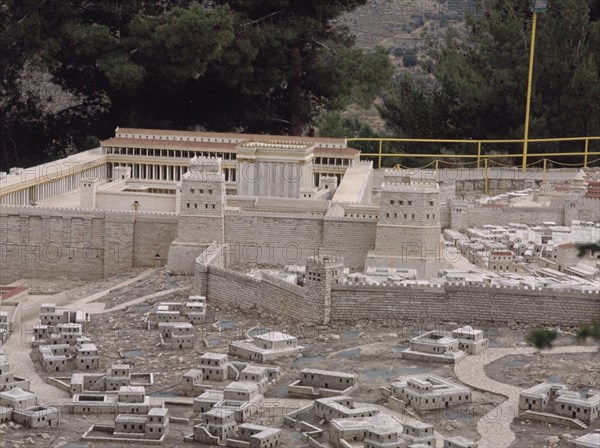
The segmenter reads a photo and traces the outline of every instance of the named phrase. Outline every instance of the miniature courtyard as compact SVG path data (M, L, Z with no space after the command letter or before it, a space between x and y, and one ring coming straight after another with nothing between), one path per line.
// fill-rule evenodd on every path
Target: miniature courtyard
M560 328L555 350L565 349L569 352L556 355L537 351L523 341L533 325L495 325L483 322L418 322L414 321L364 322L323 326L298 322L253 309L242 311L232 307L207 304L204 322L193 325L192 347L179 349L161 346L161 331L145 324L149 315L167 304L188 303L191 277L168 275L163 269L140 271L84 285L77 284L69 309L89 311L89 320L81 329L87 345L92 340L98 352L98 366L90 371L97 375L125 364L131 372L132 385L135 377L151 374L152 379L141 387L151 409L166 408L170 419L168 431L161 446L179 446L194 433L193 425L200 421L193 402L199 393L188 391L184 376L201 366L201 358L212 354L241 369L253 362L231 355L229 344L272 332L293 335L302 351L256 365L278 368L277 379L260 386L261 402L244 423L280 429L279 441L282 446L307 446L300 426L286 424L284 417L313 403L319 396L302 395L300 384L303 372L336 371L353 386L332 395L349 395L357 410L372 408L381 415L409 425L413 421L432 426L439 447L444 439L459 436L471 440L495 436L481 431L480 422L496 418L506 401L502 394L488 392L485 387L472 388L470 383L475 371L464 372L460 367L468 363L476 365L480 376L473 381L490 380L520 390L545 382L564 384L569 390L600 389L600 381L596 369L598 350L590 343L583 345L575 339L575 328ZM73 413L68 410L73 398L56 386L71 376L89 374L69 365L59 372L46 371L30 342L34 321L24 323L2 347L14 373L31 379L31 391L44 390L44 404L61 409L60 428L26 429L11 422L2 424L0 444L7 446L121 446L114 439L103 441L102 425L118 424L115 414ZM428 409L411 406L401 409L392 405L386 392L397 387L399 378L438 378L469 391L469 401L446 408ZM515 419L506 427L499 425L492 429L500 437L512 432L515 438L514 446L572 446L572 440L590 433L599 424L597 419L585 429L568 427L524 419ZM415 359L402 353L417 348L426 339L442 344L458 332L475 334L481 330L488 348L481 353L464 355L465 360L454 363L425 356ZM199 381L202 389L221 396L233 380L225 378L209 378ZM31 281L29 301L47 302L50 285ZM327 422L309 411L298 417L304 426L327 429ZM496 359L487 356L496 349L507 354ZM141 386L132 386L126 391L136 392ZM34 365L35 372L21 370ZM85 432L93 439L81 439ZM259 370L246 367L250 373Z

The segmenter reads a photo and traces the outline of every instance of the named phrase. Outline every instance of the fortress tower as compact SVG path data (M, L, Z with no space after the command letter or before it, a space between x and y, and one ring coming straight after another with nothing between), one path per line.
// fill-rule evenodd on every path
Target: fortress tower
M96 208L96 198L97 188L99 183L99 179L95 178L89 179L82 179L80 182L80 208L92 209Z
M380 208L377 226L375 251L368 253L365 267L389 267L417 269L418 278L435 277L438 270L446 266L442 259L443 247L441 238L439 185L433 180L413 180L399 172L387 171L381 189Z
M176 239L172 244L169 251L168 269L178 272L192 272L195 258L200 255L211 243L223 244L224 240L224 209L226 204L225 193L225 179L221 169L221 158L194 157L190 163L190 170L183 175L181 183L180 205L179 206L180 212Z
M341 276L344 266L342 258L325 255L327 256L320 256L308 257L307 260L304 286L306 291L305 299L312 302L314 306L314 311L320 318L324 324L329 323L331 318L331 286L334 281Z

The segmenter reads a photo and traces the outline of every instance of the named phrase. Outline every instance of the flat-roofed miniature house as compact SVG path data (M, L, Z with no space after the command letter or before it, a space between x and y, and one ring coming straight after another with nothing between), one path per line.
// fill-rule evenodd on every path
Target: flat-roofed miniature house
M82 325L78 323L62 323L55 325L54 330L50 335L49 342L51 344L67 344L74 345L78 338L82 337Z
M164 408L151 408L147 415L121 414L116 417L113 435L115 439L137 439L158 440L163 438L167 433L169 425L168 413L168 409Z
M151 408L147 415L146 430L146 438L153 439L158 439L168 432L169 425L168 408Z
M145 388L142 386L122 386L119 390L117 395L113 394L97 394L92 393L80 394L74 394L72 402L67 405L69 412L76 414L106 414L110 413L115 414L147 414L150 408L149 399L145 393Z
M193 411L201 414L205 413L211 410L214 406L223 401L224 397L224 392L220 390L207 390L193 400Z
M600 400L600 391L596 390L588 390L583 392L575 391L561 391L555 401L554 412L559 415L582 421L588 425L597 420L599 416Z
M239 425L236 439L249 443L249 448L274 448L280 446L281 439L281 430L279 429L252 424L245 423Z
M49 303L45 303L40 305L40 322L44 325L56 325L60 323L73 323L84 324L89 321L90 317L89 314L82 310L72 310L63 307L59 307L55 304Z
M99 360L98 351L96 345L91 343L84 343L77 346L76 361L76 366L78 369L85 370L95 369L99 367Z
M70 346L67 344L57 344L55 345L44 345L39 347L39 353L42 365L46 372L57 372L66 370L67 366L67 362L70 358Z
M569 391L564 384L545 382L521 391L519 398L519 411L521 417L539 420L546 422L550 419L553 423L585 428L599 418L600 404L600 391L592 389L583 391Z
M217 445L226 440L231 436L235 434L236 428L236 422L234 412L225 411L220 413L208 414L203 414L203 423L194 426L193 439L195 441L207 445Z
M206 298L203 296L191 296L183 302L160 302L155 309L149 312L146 317L145 323L146 329L158 329L161 323L187 323L193 325L197 325L205 322L206 314Z
M0 405L12 408L14 410L25 410L25 409L37 406L37 397L34 393L27 391L21 390L23 389L17 387L12 389L8 391L0 392Z
M200 358L200 367L203 371L203 380L220 381L225 381L228 377L228 365L229 363L227 354L209 353L205 353Z
M366 431L364 442L364 448L403 448L407 445L404 440L400 437L400 433L397 429L380 428L373 428Z
M161 341L161 345L163 348L182 349L193 348L194 336L194 328L191 323L183 322L167 322L169 323L160 322L158 326Z
M463 326L452 331L452 337L459 341L459 350L462 350L470 354L475 355L488 348L488 339L484 338L484 331L476 329L470 326Z
M224 400L243 401L252 401L260 396L259 387L257 383L250 381L236 381L231 383L224 388Z
M119 389L118 396L118 401L125 403L143 403L145 398L145 388L142 386L123 386Z
M130 366L126 364L116 364L111 367L109 374L105 378L106 385L105 387L107 391L115 391L119 390L123 386L128 386L130 383Z
M444 448L478 448L478 443L466 438L459 436L447 438L444 441Z
M246 381L253 382L257 383L259 390L259 394L264 394L268 388L269 376L268 372L266 368L262 366L251 365L247 365L240 373L240 381Z
M459 348L459 340L453 337L449 332L433 330L411 339L409 348L402 352L402 358L447 363L453 363L465 356L465 352Z
M548 412L553 410L553 404L559 392L566 389L565 385L557 383L542 383L522 391L519 396L519 410L524 411L531 410L541 412Z
M338 396L322 398L315 400L313 411L316 418L328 421L341 418L349 418L370 417L379 413L381 411L376 406L364 405L356 406L352 397L340 395Z
M336 448L339 447L358 446L356 442L364 442L367 436L370 431L388 434L402 434L403 424L395 417L391 415L383 413L364 418L349 418L331 419L329 429L329 443ZM396 442L392 446L401 446Z
M12 419L16 424L20 424L26 428L57 427L60 423L60 412L56 407L40 406L34 406L26 409L19 410L15 409L13 410Z
M1 406L0 407L0 424L8 422L12 420L13 409L9 407Z
M154 378L153 373L131 373L129 364L116 364L111 366L107 373L82 372L74 373L71 377L69 388L70 395L104 392L115 392L124 386L148 386L153 384Z
M254 336L250 339L241 340L230 343L229 348L229 354L243 358L258 362L265 362L287 356L300 354L305 347L299 346L295 337L278 331L271 331L269 332Z
M600 429L596 429L593 433L590 433L583 436L577 438L573 441L575 448L596 448L600 446Z
M145 430L147 419L146 415L123 414L119 414L115 419L115 423L113 436L116 438L136 438L141 439L145 438Z
M190 392L194 390L194 386L198 384L202 381L203 377L203 370L195 368L187 371L183 374L183 388L186 392Z
M423 374L406 377L401 377L391 383L391 394L388 400L388 404L391 408L402 409L406 406L410 406L418 412L428 411L446 408L470 403L471 399L471 391L466 387L452 382L432 374Z
M22 388L20 389L29 391L29 385L30 383L28 379L22 378L14 375L11 371L11 366L1 349L0 350L0 392L10 390L17 387Z
M4 311L0 311L0 343L5 342L9 335L11 330L11 328L9 320L9 316L8 312Z
M280 332L272 331L258 335L257 334L254 338L256 345L264 349L282 349L289 348L297 346L297 339L293 336Z
M204 415L219 415L229 412L233 413L236 421L243 422L260 408L263 397L260 393L259 384L249 381L234 381L226 386L223 391L215 390L207 390L199 396L194 399L193 410Z
M288 392L290 395L307 396L319 396L324 397L348 394L354 387L358 380L357 375L340 372L330 371L315 369L303 369L300 373L300 379L292 383L288 387Z
M436 443L434 432L434 427L430 424L417 421L413 421L409 422L403 422L402 434L401 437L406 441L408 446L413 447L421 445L434 447Z

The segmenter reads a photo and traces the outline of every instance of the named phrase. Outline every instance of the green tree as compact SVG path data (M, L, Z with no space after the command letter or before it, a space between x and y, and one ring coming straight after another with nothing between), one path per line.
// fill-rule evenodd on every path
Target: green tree
M416 66L418 63L417 53L415 49L407 49L405 53L403 54L402 58L403 64L404 66L409 68L410 67Z
M445 124L449 118L448 112L449 108L447 95L438 87L423 81L417 81L408 74L402 73L396 77L392 86L383 94L383 104L377 108L393 135L417 138L440 138L450 134Z
M392 68L387 52L381 48L368 51L357 48L349 31L333 19L363 3L367 0L341 0L336 2L279 0L217 0L210 2L187 0L168 0L159 2L102 0L87 2L68 0L32 0L25 2L10 0L0 6L1 43L0 118L3 165L24 162L15 155L28 153L31 159L61 154L64 148L79 148L91 142L90 135L106 138L118 126L172 127L301 134L321 109L340 110L352 102L367 107L392 75ZM33 66L70 97L68 103L49 111L47 98L23 93L33 83L28 74Z
M532 15L529 9L530 0L477 0L475 13L467 19L468 31L466 37L449 27L444 42L431 44L431 70L436 85L424 91L425 110L413 115L397 114L397 110L410 111L416 96L403 94L403 89L391 89L382 114L390 128L412 133L411 137L441 137L495 139L522 138L524 118ZM600 0L565 0L558 2L551 2L547 13L538 15L530 131L530 137L597 135L600 131ZM436 128L431 133L431 118L435 110L431 105L440 95L444 99L441 103L443 121L435 121Z
M557 335L555 331L544 328L538 328L533 330L527 335L526 340L529 343L533 345L540 350L546 348L551 348L555 339L556 339Z
M325 137L342 138L348 138L352 137L361 138L376 138L385 136L375 132L369 125L355 118L342 116L341 112L335 111L323 111L314 119L314 124L317 129L318 135ZM360 150L365 153L376 153L378 150L378 143L366 141L350 141L349 146Z
M243 107L231 107L223 113L230 118L233 109L238 126L251 131L301 134L321 109L340 110L352 102L365 106L370 104L392 75L393 69L386 50L379 47L367 52L354 46L354 38L346 27L332 21L343 13L364 4L367 0L344 0L333 2L326 2L318 0L297 1L293 0L222 0L216 3L226 3L238 14L240 26L235 32L242 35L240 40L257 52L253 60L247 60L248 68L235 84L219 71L203 80L211 84L228 99L232 98ZM218 98L212 104L217 117L221 117Z
M585 340L589 338L592 338L600 342L600 322L595 321L590 325L585 325L581 327L577 334L577 339L581 340Z
M20 155L19 147L15 141L20 124L37 120L40 114L38 108L21 95L22 87L20 80L20 75L27 61L35 55L42 44L39 34L40 26L39 20L23 3L16 0L4 2L0 8L0 143L2 158L2 165L8 168L11 162L19 161Z

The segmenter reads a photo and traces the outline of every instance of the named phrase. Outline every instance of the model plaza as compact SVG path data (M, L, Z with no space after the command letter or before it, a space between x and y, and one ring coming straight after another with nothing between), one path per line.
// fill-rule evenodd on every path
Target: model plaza
M600 240L600 170L566 169L525 175L513 170L488 172L488 195L482 191L481 172L380 169L343 139L118 128L100 147L35 167L11 169L0 178L1 277L0 328L3 344L0 359L0 433L7 440L26 440L26 446L100 446L120 444L255 447L464 447L583 446L597 435L600 393L594 369L597 345L574 338L577 329L600 319L599 252L577 248ZM541 353L525 342L527 332L539 325L560 329L556 353ZM580 365L576 374L564 365Z

